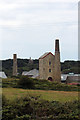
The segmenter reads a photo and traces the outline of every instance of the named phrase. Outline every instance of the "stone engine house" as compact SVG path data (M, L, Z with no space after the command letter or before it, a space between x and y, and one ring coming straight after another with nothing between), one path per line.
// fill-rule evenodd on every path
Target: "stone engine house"
M52 81L61 82L61 72L60 57L59 42L58 38L56 41L55 39L55 55L54 55L50 52L48 52L42 55L39 59L39 77L40 79L44 79Z

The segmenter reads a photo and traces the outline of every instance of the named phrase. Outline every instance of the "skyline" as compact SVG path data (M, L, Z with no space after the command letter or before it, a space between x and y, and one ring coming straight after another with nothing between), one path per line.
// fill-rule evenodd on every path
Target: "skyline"
M2 11L0 14L0 34L1 38L0 39L1 51L0 53L1 59L12 59L14 53L15 54L16 53L18 57L19 58L23 58L29 59L30 57L33 59L37 59L43 54L46 52L52 52L54 55L55 47L55 39L57 39L57 37L60 41L60 45L61 61L70 60L78 60L78 0L66 0L68 1L62 0L37 0L39 1L35 0L13 0L15 1L8 0L0 1L0 10ZM2 56L1 54L2 52Z

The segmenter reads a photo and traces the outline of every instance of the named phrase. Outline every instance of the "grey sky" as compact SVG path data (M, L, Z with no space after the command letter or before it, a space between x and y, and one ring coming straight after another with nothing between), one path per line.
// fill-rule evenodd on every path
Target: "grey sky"
M58 38L60 39L61 60L61 61L68 60L77 60L78 58L78 0L0 0L0 39L2 55L0 55L1 57L1 59L5 59L12 58L12 54L15 53L17 53L19 58L27 58L32 57L33 59L37 59L44 53L50 51L54 54L55 39Z

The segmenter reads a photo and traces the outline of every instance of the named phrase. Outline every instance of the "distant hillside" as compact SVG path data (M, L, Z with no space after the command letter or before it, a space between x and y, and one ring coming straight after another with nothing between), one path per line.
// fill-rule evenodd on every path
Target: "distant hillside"
M68 61L65 61L61 63L61 67L62 73L71 73L72 72L76 74L80 74L80 61L72 61L66 60Z
M38 65L39 63L39 61L37 59L33 60L33 64L31 64L29 63L29 59L17 59L18 69L18 73L20 74L24 71L28 71L33 69L36 68L34 69L39 69ZM8 76L12 76L13 62L13 60L11 59L7 59L9 60L2 60L2 69Z
M28 71L34 69L39 69L39 60L37 59L33 60L33 64L31 64L29 63L29 59L19 59L17 60L18 64L18 73L20 74L24 71ZM80 73L80 61L68 61L70 60L62 62L61 63L61 69L62 73L70 73L71 72L76 73ZM6 74L8 76L12 76L12 74L13 60L11 59L7 59L9 60L2 60L2 69Z

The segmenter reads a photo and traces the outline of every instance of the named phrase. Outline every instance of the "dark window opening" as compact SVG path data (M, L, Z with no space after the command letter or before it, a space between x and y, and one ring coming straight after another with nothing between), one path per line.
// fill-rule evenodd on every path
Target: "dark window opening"
M45 70L45 68L42 69Z
M49 72L51 72L51 69L49 69Z
M49 65L51 65L51 61L49 61Z

